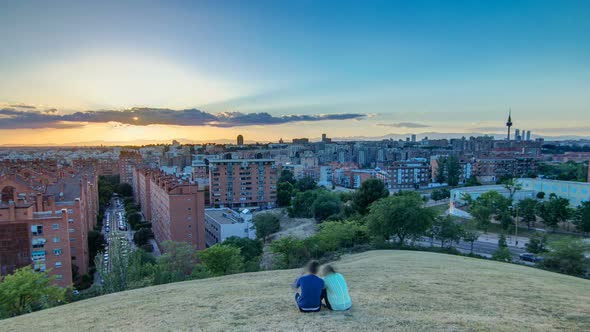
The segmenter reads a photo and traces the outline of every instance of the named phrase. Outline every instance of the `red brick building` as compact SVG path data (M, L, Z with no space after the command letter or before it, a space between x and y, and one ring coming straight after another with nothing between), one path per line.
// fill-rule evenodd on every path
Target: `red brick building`
M132 150L126 151L124 150L120 152L118 161L119 167L120 183L127 183L132 185L133 179L133 168L141 163L142 159L141 155L138 151Z
M69 167L58 171L49 169L45 174L42 165L27 165L23 162L20 170L3 168L4 175L0 177L1 202L0 209L0 270L2 274L11 272L16 268L31 264L36 270L51 270L50 274L58 276L58 285L65 286L72 284L72 264L77 266L79 275L87 274L90 261L87 244L88 232L95 226L98 209L97 177L92 169L79 170L75 175ZM13 174L6 174L8 170Z
M209 160L210 205L216 208L222 207L237 208L246 207L258 207L271 208L275 206L276 196L277 169L273 159L245 159L241 160L225 159L218 160Z
M204 190L198 185L154 169L135 169L134 192L138 193L138 200L143 214L146 219L152 222L152 228L157 243L160 244L166 240L186 242L190 243L199 249L205 249L205 207Z

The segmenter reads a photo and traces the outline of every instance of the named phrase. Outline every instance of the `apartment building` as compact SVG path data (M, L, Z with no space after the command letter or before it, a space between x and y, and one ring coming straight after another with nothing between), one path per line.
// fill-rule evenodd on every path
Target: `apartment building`
M151 221L156 242L160 245L165 240L181 242L187 242L199 249L205 249L205 203L204 190L198 184L177 177L173 175L168 175L157 169L137 169L135 175L137 179L134 191L138 193L141 210L147 220Z
M222 207L237 208L251 207L270 208L275 207L276 197L276 192L277 170L273 159L220 159L209 161L210 191L210 200L212 207L218 208Z
M31 264L37 270L53 269L49 274L56 275L59 286L68 286L73 282L72 265L76 265L79 275L87 274L90 261L88 249L88 232L95 226L98 206L97 178L93 170L80 170L77 174L59 178L48 177L39 178L36 171L25 178L18 174L6 174L0 177L1 198L0 209L0 240L1 270L3 274L12 272L16 268ZM50 183L37 182L38 178Z
M119 155L119 165L120 183L125 183L132 184L133 180L133 170L134 166L139 165L142 161L142 156L138 151L134 150L122 150Z
M417 189L427 186L430 181L430 166L425 158L416 158L412 160L393 162L388 168L389 179L388 184L390 189L402 190Z

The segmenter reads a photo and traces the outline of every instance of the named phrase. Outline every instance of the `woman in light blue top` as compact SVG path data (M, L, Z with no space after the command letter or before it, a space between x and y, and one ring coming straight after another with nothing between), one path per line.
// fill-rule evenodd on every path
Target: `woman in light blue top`
M324 291L322 294L322 298L324 301L327 308L331 310L339 311L348 310L353 305L349 294L347 285L345 280L341 274L336 272L334 268L330 265L325 265L322 269L322 273L324 281Z

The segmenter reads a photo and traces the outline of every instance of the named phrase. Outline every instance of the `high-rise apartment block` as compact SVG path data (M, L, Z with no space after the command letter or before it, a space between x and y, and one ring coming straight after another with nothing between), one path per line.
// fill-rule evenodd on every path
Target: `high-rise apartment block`
M273 159L220 159L209 161L210 204L215 208L224 207L234 208L247 207L252 207L271 208L275 206L276 194L277 169Z

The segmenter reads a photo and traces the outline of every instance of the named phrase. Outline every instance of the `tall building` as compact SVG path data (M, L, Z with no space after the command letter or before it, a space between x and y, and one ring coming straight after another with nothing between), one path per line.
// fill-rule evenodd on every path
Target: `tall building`
M136 169L139 189L134 187L134 191L139 193L139 200L141 209L146 219L151 220L155 239L159 245L164 241L188 242L198 249L205 249L205 208L204 189L195 184L172 175L168 175L159 170L149 169Z
M78 275L87 274L90 262L88 247L88 232L95 226L98 206L97 176L92 169L78 170L58 167L53 171L50 162L46 164L29 165L21 171L0 176L0 185L2 196L0 204L0 270L2 274L10 273L15 269L29 264L39 271L51 270L48 274L56 276L58 286L68 286L73 282L72 267L76 265Z
M233 208L248 207L258 207L271 208L275 206L276 194L277 169L273 159L219 159L209 161L210 202L212 206L216 208L225 207Z
M510 141L511 127L513 123L512 124L511 115L511 111L509 111L509 114L508 119L506 123L507 129L507 140Z
M515 137L514 137L516 141L520 141L521 140L521 136L520 131L519 129L515 129Z
M416 136L417 135L413 134L411 136L411 142L416 142Z
M120 183L127 183L131 185L133 182L133 170L134 166L139 165L142 161L141 155L138 151L132 150L127 151L121 151L119 155L119 165Z
M526 133L526 141L530 141L531 139L531 132L529 129Z
M239 146L243 146L244 144L244 139L242 135L238 135L237 138L237 145Z

